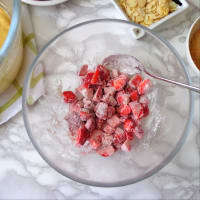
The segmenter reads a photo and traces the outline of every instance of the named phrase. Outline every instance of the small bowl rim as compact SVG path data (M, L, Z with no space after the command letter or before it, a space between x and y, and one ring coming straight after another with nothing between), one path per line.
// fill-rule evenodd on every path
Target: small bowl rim
M26 99L28 88L30 78L33 70L38 60L45 50L57 39L64 34L78 27L94 23L99 23L103 22L110 23L108 22L117 23L123 23L135 26L144 30L154 37L156 37L161 42L169 48L170 48L183 68L186 78L189 84L191 84L191 80L189 74L185 65L178 53L172 45L161 37L149 29L140 25L125 20L117 19L95 19L97 20L92 20L80 23L64 30L58 34L48 42L46 44L42 49L34 60L27 74L25 79L23 92L22 99L22 112L24 123L26 129L30 139L33 145L42 158L46 161L48 165L65 177L77 182L87 185L91 186L100 187L119 187L128 185L139 182L153 175L159 171L169 163L175 156L179 151L183 145L189 133L190 128L191 128L194 110L194 94L189 90L189 117L182 136L176 145L173 149L169 154L161 163L144 175L136 179L130 179L111 183L113 182L106 183L86 180L75 176L71 176L70 174L65 172L61 169L57 168L53 162L49 160L45 155L40 149L34 139L31 133L31 129L29 127L28 119L26 109L27 105L26 104Z
M186 53L187 59L189 63L190 66L192 66L192 69L198 74L200 74L200 71L195 64L192 58L190 50L190 44L191 34L193 30L197 24L199 21L200 23L200 16L198 17L197 17L191 26L189 31L187 35L186 44Z

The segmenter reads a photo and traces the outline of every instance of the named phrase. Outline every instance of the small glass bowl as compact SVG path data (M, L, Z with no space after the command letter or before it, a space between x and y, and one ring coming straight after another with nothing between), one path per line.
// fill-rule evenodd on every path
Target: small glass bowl
M122 20L110 19L101 19L78 24L68 29L59 34L50 41L45 46L34 61L27 75L23 95L23 117L28 134L35 148L49 165L63 175L78 182L94 186L109 187L122 186L138 182L156 173L167 164L168 164L180 149L189 133L193 111L193 97L190 91L168 83L152 80L154 87L154 91L148 95L151 99L150 110L150 115L144 120L145 137L140 141L134 140L132 151L128 153L118 151L110 157L105 158L93 153L88 153L86 148L76 148L68 134L68 126L64 118L68 111L68 105L64 103L61 94L62 90L74 90L79 84L80 79L77 74L82 64L88 63L91 69L101 62L106 56L117 54L125 54L134 56L140 60L148 69L157 74L162 76L189 84L191 83L185 66L181 58L172 46L160 37L148 29L130 22ZM31 96L37 92L31 88L31 73L36 71L42 64L44 67L44 79L40 81L40 91L44 91L43 95L35 104L30 103ZM110 67L115 67L126 73L133 74L134 70L130 60L126 60ZM135 27L140 28L146 32L145 36L139 40L133 39L132 30Z
M22 40L21 19L21 1L19 0L0 0L0 7L4 9L8 14L11 18L11 22L8 34L6 39L3 45L0 49L0 94L2 93L8 88L15 78L20 69L23 56L23 45Z

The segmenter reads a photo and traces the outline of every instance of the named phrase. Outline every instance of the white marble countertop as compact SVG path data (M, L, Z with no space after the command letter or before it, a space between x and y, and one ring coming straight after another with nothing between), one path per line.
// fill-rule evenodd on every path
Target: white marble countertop
M200 165L199 160L200 140L199 136L200 132L199 121L200 105L199 96L195 94L195 110L193 124L186 142L183 147L173 160L157 174L139 183L119 188L101 188L91 187L77 183L64 177L59 174L45 163L33 147L29 139L23 124L22 114L20 113L6 124L0 127L0 199L95 199L200 199L200 190L199 192L200 180L199 171ZM39 49L51 38L63 29L83 21L99 18L119 18L118 12L114 8L107 0L71 0L63 4L51 7L34 7L30 6L30 10L36 35L37 42ZM159 27L156 31L169 41L178 50L187 65L185 51L185 44L186 36L190 26L199 13L195 8L190 8L187 12L170 21ZM190 74L194 84L199 85L200 78L190 69Z

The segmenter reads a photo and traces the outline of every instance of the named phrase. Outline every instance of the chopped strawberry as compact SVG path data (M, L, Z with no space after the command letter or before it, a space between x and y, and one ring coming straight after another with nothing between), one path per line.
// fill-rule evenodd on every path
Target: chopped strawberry
M105 87L104 89L104 93L110 95L112 95L113 96L115 92L115 88L113 87Z
M92 117L88 119L85 124L86 129L91 132L95 129L96 126L94 117Z
M104 134L102 138L102 145L108 146L106 145L111 145L113 141L113 135L110 135Z
M148 105L149 104L149 100L147 96L143 95L141 96L140 97L139 102L142 104Z
M138 88L138 93L141 95L148 93L152 88L153 86L150 80L148 79L143 80L139 85Z
M144 116L144 110L142 104L141 104L137 102L133 102L129 103L129 105L132 111L134 118L136 121L140 119Z
M80 91L76 88L75 90L75 94L77 98L79 101L83 99L84 98Z
M143 139L142 138L144 134L144 132L141 126L136 126L133 131L134 135L139 139Z
M121 149L122 151L129 152L131 151L131 144L129 139L128 139L122 144Z
M86 141L90 134L89 133L83 124L78 130L78 131L76 139L76 144L80 145L84 145L85 141Z
M91 134L91 136L89 140L89 142L92 148L95 149L99 148L101 146L102 142L102 138L103 132L100 130L94 130Z
M96 125L98 129L102 129L103 126L105 122L106 121L102 119L96 118Z
M124 90L125 90L125 93L130 94L131 94L132 91L133 93L134 89L128 85L127 84Z
M126 119L124 123L124 130L128 132L132 132L135 126L135 124L133 120L129 118L130 119Z
M121 116L126 116L130 114L131 112L131 107L130 109L129 105L122 105L124 104L120 105L119 110L118 108L118 112L119 112Z
M83 87L85 88L89 88L90 84L91 86L91 81L94 74L95 73L88 73L87 75L83 80Z
M84 108L82 108L79 114L82 121L87 121L91 116L91 114L89 110Z
M140 74L137 74L135 75L131 78L129 82L129 86L131 86L133 88L137 88L141 82L142 80L142 78Z
M101 80L105 80L106 81L110 80L110 72L106 67L102 65L98 65L97 67L100 71L100 76Z
M121 145L125 142L126 138L126 136L123 130L119 128L117 128L115 132L114 139L113 140L113 144L116 148L120 148Z
M114 78L115 78L119 76L120 74L118 69L112 69L111 75L113 79Z
M103 87L99 86L95 93L93 97L93 101L98 102L101 100L103 93L102 88Z
M78 100L77 99L77 98L75 94L71 91L65 91L63 92L64 100L66 103L72 103Z
M106 134L110 135L111 134L115 132L115 128L111 127L109 124L105 124L103 130L105 133Z
M127 132L126 130L125 135L126 133L126 138L130 140L133 140L134 139L134 135L133 132Z
M77 101L79 102L71 103L69 108L70 112L75 112L79 113L81 109L81 107L82 109L84 105L82 101Z
M149 115L149 109L148 104L143 104L143 114L144 112L143 117L145 117Z
M90 100L86 98L83 99L83 104L84 108L91 110L93 110L95 106L94 104L95 103Z
M117 102L113 96L110 96L108 100L108 104L112 106L116 106L117 104Z
M108 106L107 118L109 119L110 118L115 114L115 108L112 106Z
M96 112L95 113L98 118L106 120L107 118L107 116L108 104L103 102L101 102L97 104L96 107Z
M116 98L119 105L124 104L128 104L130 100L130 95L129 94L125 94L125 91L121 91L117 93Z
M131 100L134 101L138 101L139 99L139 95L137 91L138 90L133 90L130 95Z
M107 122L110 126L114 128L121 124L121 122L118 116L117 115L113 115L110 119L107 120Z
M104 157L108 157L112 155L115 151L114 147L110 145L111 146L106 146L101 148L101 149L97 151L97 153Z
M93 98L93 88L86 88L82 85L78 87L77 90L81 93L84 98L91 99Z
M118 77L114 79L113 80L113 84L112 82L114 89L115 87L115 90L119 91L120 89L121 91L126 84L127 82L127 76L123 74L124 75L121 75Z
M80 71L79 72L79 76L83 76L87 75L88 65L86 64L84 65L82 65Z
M130 117L127 115L125 116L121 116L120 119L121 122L126 122L124 121Z
M100 70L98 67L92 77L91 82L91 84L99 84L101 82L100 77Z

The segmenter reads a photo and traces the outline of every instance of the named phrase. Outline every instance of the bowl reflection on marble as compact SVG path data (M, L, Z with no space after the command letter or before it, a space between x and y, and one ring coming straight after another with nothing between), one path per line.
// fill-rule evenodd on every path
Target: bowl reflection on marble
M192 93L188 90L163 82L152 80L154 84L154 90L150 95L151 100L150 111L151 115L144 122L146 136L140 141L135 141L131 153L119 152L108 158L101 157L97 154L87 153L86 149L80 149L74 146L68 134L68 127L64 118L68 110L68 105L64 103L60 95L62 90L74 90L79 84L79 79L77 73L81 65L87 63L92 69L106 57L115 54L125 54L134 56L153 72L158 75L189 84L190 82L187 71L180 57L171 45L149 30L136 24L121 20L105 19L91 21L79 24L64 31L51 40L42 50L33 63L27 75L26 81L23 94L23 115L26 128L32 142L39 153L48 164L63 175L74 180L88 185L108 187L117 186L121 186L134 183L142 180L152 175L169 163L179 150L183 144L188 133L191 123L193 102ZM37 74L38 69L42 66L44 67L44 78L40 80L39 88L33 88L31 77L32 73ZM130 74L134 73L131 62L127 61L122 63L109 66L110 68L115 67ZM136 27L142 29L147 33L141 40L135 40L130 30ZM33 96L38 94L36 90L43 91L43 94L37 102L33 102Z

